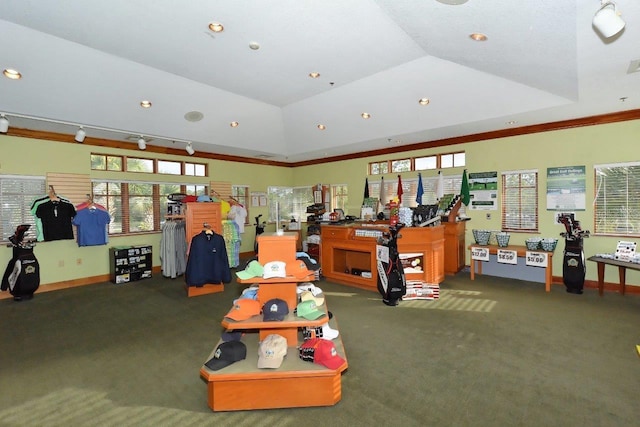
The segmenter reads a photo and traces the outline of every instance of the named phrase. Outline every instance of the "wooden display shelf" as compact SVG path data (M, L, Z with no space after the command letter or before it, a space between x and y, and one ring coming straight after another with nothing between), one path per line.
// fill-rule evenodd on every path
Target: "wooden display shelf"
M298 329L306 326L313 327L321 326L329 321L326 305L319 307L324 310L325 315L316 320L308 320L304 318L296 316L293 312L296 306L288 303L290 313L285 317L283 321L262 321L262 315L255 316L243 321L234 321L225 317L220 324L228 330L259 330L260 341L270 334L278 334L286 338L289 345L296 345L298 340Z
M206 284L201 287L192 286L184 285L188 297L193 297L198 296L215 293L224 292L224 286L221 282L221 284Z
M247 358L215 372L203 365L200 370L200 376L207 382L208 404L213 411L227 411L322 406L333 406L341 400L341 375L348 367L348 363L340 336L333 340L337 352L346 362L334 371L321 365L300 360L297 345L288 346L287 355L279 369L257 369L259 336L254 333L246 333L242 339L247 348ZM335 319L331 319L330 326L335 327ZM216 345L207 360L213 357Z

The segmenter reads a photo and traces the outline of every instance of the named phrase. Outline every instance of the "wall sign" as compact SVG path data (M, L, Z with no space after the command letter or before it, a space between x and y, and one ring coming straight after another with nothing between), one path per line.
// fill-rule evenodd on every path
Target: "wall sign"
M471 250L471 256L473 260L489 261L489 248L481 247L472 247Z
M517 265L518 261L517 258L517 251L511 250L498 249L497 254L497 262L500 263L510 264Z
M543 267L547 267L548 262L548 258L547 253L541 252L536 252L526 251L526 265L529 266Z

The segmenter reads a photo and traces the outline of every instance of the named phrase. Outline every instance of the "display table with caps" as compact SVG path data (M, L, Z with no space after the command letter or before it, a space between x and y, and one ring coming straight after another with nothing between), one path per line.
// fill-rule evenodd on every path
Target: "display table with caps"
M330 319L326 304L316 305L321 299L321 295L298 302L298 283L312 281L314 274L304 275L302 266L296 262L296 233L288 233L278 236L274 233L258 236L258 264L263 267L263 276L258 276L260 270L257 266L247 267L248 274L238 274L237 283L258 286L257 301L263 312L258 314L255 302L248 302L238 299L222 321L224 332L200 370L200 375L207 383L208 406L214 411L224 411L336 405L341 399L341 376L348 366L343 344L339 336L331 340L331 353L335 358L327 366L309 361L309 349L305 350L306 361L302 359L300 348L306 339L310 339L309 332L320 330L328 323L328 330L334 331L338 328L335 316ZM260 343L270 339L273 334L283 336L287 345L286 354L277 368L258 368ZM243 360L238 354L237 344L231 345L224 341L238 338L246 348L246 356ZM232 357L233 363L215 361L219 358ZM265 316L265 310L272 310L279 314ZM318 354L326 354L326 349L318 347ZM308 311L299 313L294 310L299 307ZM223 352L227 346L226 356L220 354L221 344ZM235 315L234 309L240 310L241 315ZM264 266L269 271L264 275ZM284 268L284 272L277 271Z

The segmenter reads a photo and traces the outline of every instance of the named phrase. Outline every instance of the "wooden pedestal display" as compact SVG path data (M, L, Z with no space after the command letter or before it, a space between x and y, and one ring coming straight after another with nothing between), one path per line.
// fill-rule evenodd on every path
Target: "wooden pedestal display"
M235 321L224 317L221 323L227 331L244 331L242 340L248 350L246 359L232 364L218 371L213 371L202 365L200 375L207 383L207 399L209 407L214 411L227 411L336 405L341 399L341 376L348 366L344 348L340 337L332 340L338 353L346 362L337 369L329 369L321 365L301 360L298 353L298 345L303 339L300 329L304 327L318 327L328 322L333 329L338 329L335 316L329 320L326 302L322 307L326 314L317 320L307 320L294 314L298 299L296 290L298 282L313 281L314 274L302 280L292 277L264 279L256 278L246 280L236 279L240 284L257 284L259 301L263 304L276 297L287 302L289 313L283 321L263 321L261 314L243 321ZM293 262L296 258L296 245L297 233L287 233L279 236L274 233L258 236L259 262L263 265L271 261ZM278 369L257 369L259 342L271 334L282 335L288 343L287 355ZM219 342L217 343L207 360L212 359Z
M222 235L222 219L220 203L208 202L191 202L185 204L185 213L187 250L189 250L192 238L204 230L207 226L216 233ZM188 297L192 297L214 293L223 292L225 286L221 283L206 284L201 287L189 286L185 283L185 288Z

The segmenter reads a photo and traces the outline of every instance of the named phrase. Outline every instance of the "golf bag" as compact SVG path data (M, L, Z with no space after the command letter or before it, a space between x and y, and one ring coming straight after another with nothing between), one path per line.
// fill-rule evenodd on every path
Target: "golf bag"
M8 290L17 302L23 299L31 299L35 291L39 288L40 280L39 264L34 254L33 249L35 245L31 242L23 242L24 234L30 225L20 225L17 229L15 234L9 238L13 247L13 255L6 268L0 286L0 290L4 291Z
M378 290L382 297L383 303L390 306L397 306L399 302L406 292L406 282L404 270L400 260L397 244L397 240L400 236L399 231L404 225L402 222L389 227L389 231L384 233L378 240L378 244L383 247L388 249L388 260L385 253L383 254L379 253L387 251L378 249L377 266L378 275L377 286Z

